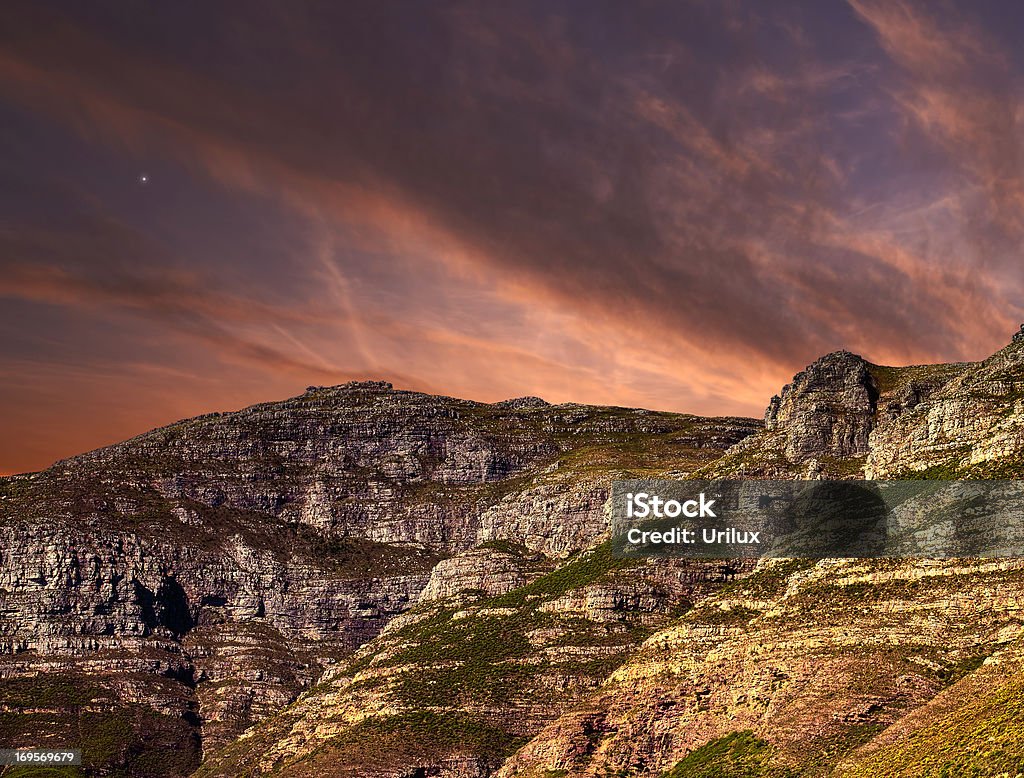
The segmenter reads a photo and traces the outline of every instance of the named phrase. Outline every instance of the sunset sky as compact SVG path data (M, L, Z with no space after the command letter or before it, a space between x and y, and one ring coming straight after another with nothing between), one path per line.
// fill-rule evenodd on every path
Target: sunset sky
M284 2L46 3L5 1L0 26L0 241L0 473L22 472L186 416L300 394L307 387L376 377L406 388L490 401L519 396L719 414L761 415L770 396L808 361L842 347L884 364L979 359L1003 345L1024 319L1024 50L1024 5L1019 3L781 2Z

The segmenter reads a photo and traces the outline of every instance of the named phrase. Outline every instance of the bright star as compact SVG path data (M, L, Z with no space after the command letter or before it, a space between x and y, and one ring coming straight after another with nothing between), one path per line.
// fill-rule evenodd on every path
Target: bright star
M146 174L142 174L139 178L140 183L144 184L148 182L148 177Z

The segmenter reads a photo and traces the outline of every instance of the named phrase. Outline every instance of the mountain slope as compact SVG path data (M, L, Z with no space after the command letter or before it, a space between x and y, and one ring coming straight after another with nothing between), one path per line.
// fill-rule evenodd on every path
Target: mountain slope
M476 778L507 776L868 775L894 765L906 775L926 774L936 765L987 775L1021 757L1014 705L1024 598L1024 566L1015 560L875 560L769 561L746 565L658 560L627 563L608 554L606 501L611 480L621 477L882 477L1017 476L1024 468L1024 342L1019 339L980 363L891 368L839 351L808 366L769 405L764 422L546 403L532 397L491 405L405 392L377 383L313 389L292 400L189 420L56 465L43 473L0 480L0 646L0 732L10 745L80 743L86 750L85 774L230 776L256 774ZM978 717L978 737L995 744L972 763L955 741L969 739L967 711Z
M377 752L372 768L366 767L365 740L382 730L405 742L429 738L432 727L465 735L446 743L437 743L414 759L443 763L465 776L488 776L517 743L525 742L557 714L570 709L636 650L645 637L721 587L727 579L718 563L701 562L636 564L613 558L606 543L499 597L482 597L468 590L423 605L393 622L351 660L329 669L320 683L289 708L209 760L199 774L222 775L264 770L286 775L404 776L411 759L406 750L389 755ZM488 732L490 738L474 741L477 732Z
M856 750L835 769L836 778L867 778L881 774L901 778L925 774L948 775L1018 775L1024 767L1024 671L1021 642L1017 641L985 660L983 665L883 732L863 747Z
M245 727L280 709L319 677L324 667L372 639L390 619L412 607L428 584L444 592L447 577L437 562L496 538L510 539L535 558L520 571L511 563L499 591L551 567L556 559L586 547L603 531L608 472L686 471L719 456L725 448L759 428L757 422L583 406L551 406L532 398L491 405L396 391L387 384L361 384L311 389L293 400L185 421L58 464L43 473L0 480L0 657L2 741L11 744L82 742L89 771L118 768L132 775L185 775L197 767L203 754L233 740ZM493 586L489 561L474 585Z
M841 768L859 774L885 774L886 759L901 759L881 745L915 716L936 708L985 662L1014 662L1012 647L1021 640L1024 567L1020 562L878 560L764 561L732 582L719 578L696 592L692 586L676 594L667 613L649 600L653 582L675 574L670 562L653 560L642 566L606 570L549 600L534 594L546 577L497 597L448 589L440 601L421 606L361 649L355 661L334 666L319 686L205 764L202 775L273 774L498 776L715 775L827 775ZM986 461L1001 472L1018 472L1014 434L1024 428L1013 394L1024 379L1018 368L993 379L995 357L982 363L888 368L843 352L826 356L799 374L768 407L765 427L692 472L704 476L781 477L863 477L897 445L910 447L892 460L925 477L961 461L963 447L915 449L913 441L928 441L928 407L958 407L976 446L997 426L1010 443ZM562 654L594 639L595 626L607 621L593 603L615 603L620 624L640 619L645 628L622 630L602 666L573 671L537 660L543 654ZM414 747L432 726L463 733L442 746ZM1024 755L1024 746L1012 731L1001 747L1008 761ZM1004 694L983 713L997 721L1012 714ZM576 623L536 624L537 611L568 616ZM395 743L377 754L366 769L366 742ZM555 691L547 674L553 667L571 682ZM472 653L486 634L493 640L474 664ZM548 684L544 696L530 699L539 678ZM572 574L576 561L547 575ZM469 693L460 692L473 676L480 683ZM600 548L580 560L600 558ZM1017 341L1001 354L1022 348Z
M931 700L952 680L1020 639L1024 631L1019 615L1024 604L1024 564L1020 562L902 562L874 560L827 560L808 566L783 561L763 562L757 573L705 601L674 624L653 634L581 707L556 720L505 764L496 776L536 776L561 769L574 776L617 774L658 775L704 744L748 731L772 747L771 769L803 775L827 775L837 758ZM1014 755L1024 759L1024 741L1018 741Z

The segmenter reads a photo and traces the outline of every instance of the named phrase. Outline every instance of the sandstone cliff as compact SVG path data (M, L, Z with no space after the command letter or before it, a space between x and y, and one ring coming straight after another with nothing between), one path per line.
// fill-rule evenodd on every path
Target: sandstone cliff
M1024 571L1019 562L840 560L748 564L614 559L605 543L607 487L615 477L996 477L1020 475L1024 445L1024 342L1016 341L981 363L894 368L875 365L845 351L826 356L799 373L769 405L764 422L546 403L533 397L490 405L399 391L379 382L311 389L293 400L192 419L58 464L43 473L0 479L0 695L3 741L12 745L79 743L86 751L86 775L308 775L481 778L491 776L873 775L890 763L909 776L932 770L994 776L1024 758L1024 733L1011 724L1018 699ZM968 739L967 704L992 747L968 757L941 734L947 728Z
M418 601L450 596L464 590L496 593L520 586L565 556L588 547L603 530L607 474L622 468L640 473L668 462L684 470L708 461L757 428L756 422L572 405L553 407L535 399L488 405L393 390L387 383L311 389L293 400L192 419L58 464L42 473L0 480L0 671L5 744L82 742L89 771L118 768L134 775L187 775L204 755L232 741L249 725L281 709L320 677L324 667L350 654ZM471 550L496 538L522 548L523 560L491 550Z
M1022 641L1024 569L1019 561L765 560L734 582L713 567L680 569L678 562L616 563L599 547L547 571L530 560L531 548L553 550L544 533L567 531L551 518L572 513L566 502L539 512L536 488L503 499L530 506L529 529L508 510L519 539L535 538L512 559L493 560L491 578L481 570L479 551L443 562L435 572L452 583L431 582L431 597L329 672L295 704L206 761L201 775L260 774L366 776L526 776L885 775L889 759L911 776L933 767L951 774L995 775L1024 757L1024 731L1004 723L1012 715ZM1001 353L983 363L890 368L838 351L800 372L768 406L764 428L732 446L724 455L690 471L703 476L787 477L942 476L981 462L999 473L1018 473L1021 423L1016 397L1017 362ZM960 751L940 734L943 726L969 727L952 702L1007 672L975 708L981 729L1001 745L997 751ZM910 744L915 737L929 737L932 756L916 754ZM587 477L574 471L555 496Z

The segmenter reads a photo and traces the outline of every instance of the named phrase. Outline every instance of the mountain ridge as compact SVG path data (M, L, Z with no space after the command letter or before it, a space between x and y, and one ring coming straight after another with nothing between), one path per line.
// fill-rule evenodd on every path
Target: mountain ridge
M1018 639L1019 571L1013 564L799 565L766 562L724 572L719 564L657 561L627 566L608 556L606 503L610 479L624 477L846 478L1017 473L1024 446L1024 345L1018 339L983 362L897 368L874 365L849 352L832 352L806 367L769 403L764 421L516 399L486 404L395 389L385 381L312 388L288 400L187 419L60 462L40 473L0 479L0 529L5 535L0 568L0 675L8 688L0 724L9 743L50 742L84 731L88 774L114 769L128 775L249 774L407 776L660 775L686 760L749 759L763 775L818 774L943 692L951 678L981 655L994 656ZM779 710L809 705L786 679L824 671L853 684L854 668L816 654L809 646L844 643L890 670L871 693L836 687L838 718L808 740L779 739ZM935 636L912 651L896 631L889 655L863 643L868 616L848 606L852 592L877 611L877 630L894 630L887 613L916 614ZM768 661L745 655L754 640L806 652L781 678ZM731 698L735 684L710 669L730 655L750 674L746 703ZM970 610L967 629L989 621L978 639L956 632L948 614L968 597L991 610ZM824 630L805 609L808 602L833 602L845 621ZM693 654L686 671L657 657L657 645L678 645ZM642 663L691 680L650 687ZM647 747L624 722L643 720L655 735ZM915 582L926 579L946 598L923 600ZM802 733L823 725L790 713ZM989 597L994 579L1008 587L1002 600ZM891 684L904 676L913 694ZM366 743L386 744L370 758Z

